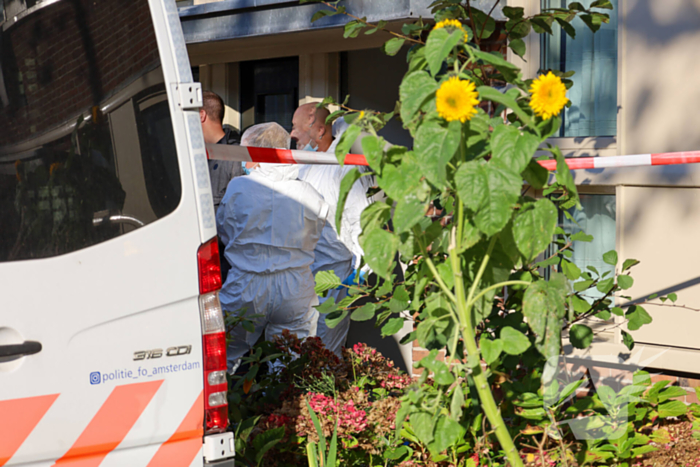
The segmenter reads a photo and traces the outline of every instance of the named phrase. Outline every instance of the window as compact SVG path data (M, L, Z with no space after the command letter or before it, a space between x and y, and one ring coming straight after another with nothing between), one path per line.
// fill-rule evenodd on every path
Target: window
M562 127L560 137L580 137L613 136L617 135L617 58L618 46L617 21L618 0L611 0L614 10L605 10L610 16L610 22L603 25L594 35L578 17L571 24L576 28L576 38L572 39L562 31L560 27L553 27L554 36L543 35L541 54L541 70L551 69L576 72L572 78L574 85L568 92L568 96L572 103L571 107L564 110ZM542 0L542 8L565 8L569 0ZM582 0L583 7L589 7L594 0Z
M291 131L293 114L298 106L299 72L299 64L298 57L280 59L242 62L240 66L241 80L241 112L243 116L242 125L244 129L254 124L269 122L277 122L287 130Z
M559 225L564 231L571 235L581 231L594 237L591 242L575 241L572 246L574 255L569 259L583 271L587 271L589 267L594 269L601 275L607 272L614 274L614 267L604 262L601 258L605 252L616 249L616 195L580 194L581 210L574 208L568 211L572 218L568 218L560 211ZM603 295L597 289L586 291L586 299L591 302ZM545 257L551 256L559 246L552 244Z
M0 241L0 262L51 257L75 251L131 232L172 212L180 202L181 184L171 120L148 3L141 0L77 0L70 2L48 3L4 28L0 34L0 112Z

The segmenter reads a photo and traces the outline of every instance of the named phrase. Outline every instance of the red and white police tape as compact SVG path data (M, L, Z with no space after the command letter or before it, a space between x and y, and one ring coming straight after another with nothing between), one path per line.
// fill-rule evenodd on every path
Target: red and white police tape
M270 163L305 164L337 165L338 162L334 154L297 150L289 150L249 147L230 145L211 145L207 144L207 155L209 159L247 162ZM700 163L700 151L665 153L621 156L568 158L566 162L571 170L628 167L633 167ZM345 161L345 165L358 165L367 166L368 164L364 156L355 154L347 154ZM556 170L556 160L537 161L545 168L550 171Z

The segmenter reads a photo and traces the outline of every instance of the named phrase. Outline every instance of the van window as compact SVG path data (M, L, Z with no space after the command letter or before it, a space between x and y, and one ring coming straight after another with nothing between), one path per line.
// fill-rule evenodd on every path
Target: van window
M181 183L171 119L148 2L141 0L75 0L39 3L23 11L3 12L5 19L0 36L0 262L50 257L71 252L132 232L169 214L178 206L181 196ZM5 8L15 8L19 3L4 2Z

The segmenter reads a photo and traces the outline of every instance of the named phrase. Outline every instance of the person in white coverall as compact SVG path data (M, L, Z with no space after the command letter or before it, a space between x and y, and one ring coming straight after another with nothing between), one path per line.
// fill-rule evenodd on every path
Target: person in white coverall
M342 119L334 125L326 124L326 120L330 113L325 107L317 108L315 103L301 105L294 114L294 128L291 135L300 144L306 142L305 150L333 153L343 133L347 127ZM355 257L353 269L358 269L363 252L358 239L361 232L360 216L363 210L371 203L366 194L372 183L369 177L363 177L353 185L348 195L343 213L339 238ZM328 219L334 230L336 227L335 218L342 179L354 167L327 165L305 165L300 168L299 178L311 184L324 198L330 206ZM349 316L332 329L326 325L325 315L320 315L318 325L318 335L328 349L339 355L342 347L345 343L350 325ZM346 280L352 271L338 268L334 270L341 280ZM343 298L345 289L332 293L338 301Z
M312 186L297 179L300 166L287 164L262 164L248 176L234 178L229 184L217 213L217 229L225 246L225 257L232 266L220 293L220 300L225 313L242 313L261 316L253 319L255 328L252 333L239 326L232 329L228 353L228 369L233 373L240 363L240 359L253 346L263 333L267 341L272 339L286 329L302 338L315 335L318 314L314 307L318 302L314 289L314 278L310 269L315 257L314 251L325 226L330 207ZM245 146L289 149L290 135L277 123L266 123L251 127L243 134L241 144Z

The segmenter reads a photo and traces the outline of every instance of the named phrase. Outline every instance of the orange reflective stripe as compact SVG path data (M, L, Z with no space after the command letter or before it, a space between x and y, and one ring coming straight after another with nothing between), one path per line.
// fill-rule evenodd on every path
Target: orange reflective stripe
M202 446L204 409L203 400L203 394L201 391L199 396L173 435L164 443L160 447L153 458L148 465L148 467L166 467L189 466L192 462Z
M77 440L65 455L56 462L54 466L89 467L97 467L111 451L117 447L128 433L151 400L164 381L163 380L117 386L112 392Z
M5 465L24 442L57 398L58 394L8 400L0 401L0 466Z

